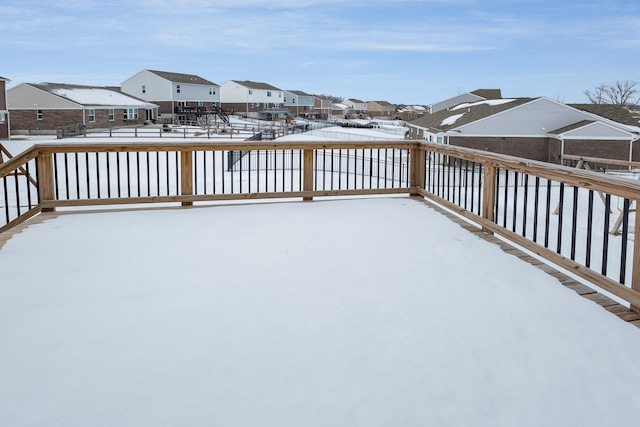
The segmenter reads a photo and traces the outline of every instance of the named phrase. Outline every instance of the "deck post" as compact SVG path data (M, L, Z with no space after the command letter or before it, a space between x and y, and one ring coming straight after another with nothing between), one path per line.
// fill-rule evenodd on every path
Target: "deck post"
M496 174L496 167L487 165L485 165L483 172L483 184L482 217L492 222L495 222L495 209L497 177ZM491 231L483 227L483 231L490 233L492 233Z
M633 290L640 292L640 238L634 238L633 254L632 275L632 282L631 286ZM640 200L636 200L635 230L640 230L640 215L638 215L637 208L640 202ZM635 305L631 303L630 308L640 314L640 306Z
M302 170L303 176L303 191L313 191L313 174L314 164L313 160L314 149L303 149L303 166ZM309 201L313 200L313 197L303 197L303 201Z
M193 153L190 149L189 151L180 151L180 165L181 187L181 195L193 195ZM181 206L192 206L194 202L183 201Z
M40 153L37 158L38 176L38 188L40 203L48 201L55 201L53 155L50 153ZM43 212L51 212L55 211L55 207L47 207L42 209Z
M409 196L419 196L418 189L425 189L425 174L426 152L424 148L421 147L411 148L410 155L410 182L409 184L412 190Z

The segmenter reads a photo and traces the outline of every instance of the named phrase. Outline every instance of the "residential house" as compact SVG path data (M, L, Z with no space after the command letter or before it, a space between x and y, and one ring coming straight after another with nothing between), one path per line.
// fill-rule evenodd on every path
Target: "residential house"
M470 103L494 99L501 99L502 97L500 89L480 89L470 92L462 93L450 98L434 103L427 106L428 113L431 114L451 107L466 102Z
M460 146L554 163L560 163L564 154L591 156L610 159L640 161L640 147L635 143L640 136L640 128L629 117L627 122L620 122L568 105L544 97L534 98L490 99L473 102L465 102L425 116L407 124L409 128L408 138Z
M121 86L123 92L158 105L158 119L163 122L182 123L186 121L193 121L197 119L194 112L200 106L210 111L220 106L220 86L208 80L196 75L152 70L143 70L123 82Z
M314 96L314 106L315 114L316 118L324 119L328 119L331 117L333 109L333 102L331 99L327 99L321 98L317 96Z
M427 113L427 108L419 105L407 105L403 106L399 106L397 114L403 121L412 121L417 119L423 116Z
M284 91L267 83L248 81L231 80L224 82L221 86L221 105L224 110L240 114L244 114L248 117L261 118L266 118L270 116L281 114L289 114L288 110L281 108L284 102Z
M331 114L333 118L342 119L350 119L353 115L353 110L349 106L342 103L332 103L332 109Z
M367 104L367 111L369 115L373 118L393 118L396 113L396 106L386 101L368 101Z
M8 139L10 136L10 125L9 114L7 104L7 94L6 85L10 80L6 78L0 76L0 140L4 139Z
M341 102L351 108L354 118L364 118L367 114L367 102L359 100L360 99L351 98Z
M305 112L310 111L314 109L314 96L301 91L295 90L289 90L291 91L284 90L284 100L283 105L293 114L299 116Z
M102 87L55 83L22 83L7 90L8 107L11 117L12 133L17 134L39 133L40 134L55 133L57 128L70 125L81 125L89 129L133 125L140 125L156 117L158 106L123 93L117 87Z

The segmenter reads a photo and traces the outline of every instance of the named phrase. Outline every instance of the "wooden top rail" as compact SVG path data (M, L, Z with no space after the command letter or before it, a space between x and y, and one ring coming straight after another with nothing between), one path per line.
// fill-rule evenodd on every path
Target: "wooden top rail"
M600 158L590 157L571 155L563 155L562 158L569 160L582 160L586 162L613 165L634 167L635 168L640 168L640 162L611 159Z
M391 140L389 141L325 141L321 142L315 141L280 142L272 141L266 142L262 141L216 142L185 141L181 142L138 142L74 143L65 143L39 144L35 146L40 153L109 152L131 152L162 151L190 151L213 150L217 151L230 150L273 150L326 149L404 149L417 148L417 143L413 141L399 140Z
M31 147L18 155L12 158L7 161L0 163L0 178L1 178L14 172L18 168L39 155L39 152L36 147Z

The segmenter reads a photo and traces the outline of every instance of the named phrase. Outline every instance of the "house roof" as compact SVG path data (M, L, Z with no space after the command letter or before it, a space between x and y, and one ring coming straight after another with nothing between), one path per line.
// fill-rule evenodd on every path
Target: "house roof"
M571 107L597 115L622 124L634 126L638 126L640 122L640 115L636 114L621 106L605 104L567 104Z
M0 76L0 81L10 81L9 79L4 77Z
M501 90L502 89L477 89L477 90L470 92L470 93L483 98L488 99L502 99Z
M354 103L365 103L364 101L357 99L353 98L349 98L348 101L350 101Z
M375 103L381 106L386 106L390 107L394 106L394 105L386 101L369 101L369 102Z
M80 105L87 106L135 107L154 108L158 106L148 102L132 96L122 93L119 88L90 86L56 83L47 83L33 84L29 83L29 85L49 93L53 95L61 97Z
M550 131L549 134L556 135L557 135L577 129L591 124L596 122L593 120L583 120L573 124L557 129Z
M196 75L170 72L159 71L155 70L146 70L161 77L172 82L179 83L192 84L209 85L207 86L213 85L218 86L217 84Z
M240 84L245 87L253 89L266 90L282 90L278 88L266 83L261 82L245 81L247 80L243 81L234 80L235 82Z
M296 90L289 90L288 92L292 93L299 96L313 96L309 94L302 91Z
M410 122L411 125L426 128L440 132L444 132L487 117L529 102L537 98L515 98L511 99L491 99L469 103L462 103L444 110L441 110Z

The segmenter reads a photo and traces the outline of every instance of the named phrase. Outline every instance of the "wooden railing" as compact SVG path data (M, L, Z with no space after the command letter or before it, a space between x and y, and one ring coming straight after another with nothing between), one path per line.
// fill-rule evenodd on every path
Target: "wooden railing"
M39 144L0 165L0 199L4 212L4 223L0 217L0 233L43 211L72 207L150 203L178 203L184 206L205 202L283 198L299 198L310 200L317 197L398 194L406 194L427 198L533 253L630 303L635 310L640 311L640 239L634 239L634 230L640 230L640 223L634 209L640 194L640 183L631 179L457 147L412 141L324 142L247 142L227 143L199 142L125 143L86 143ZM612 214L621 219L621 233L611 235ZM229 168L230 152L244 153L240 161Z

